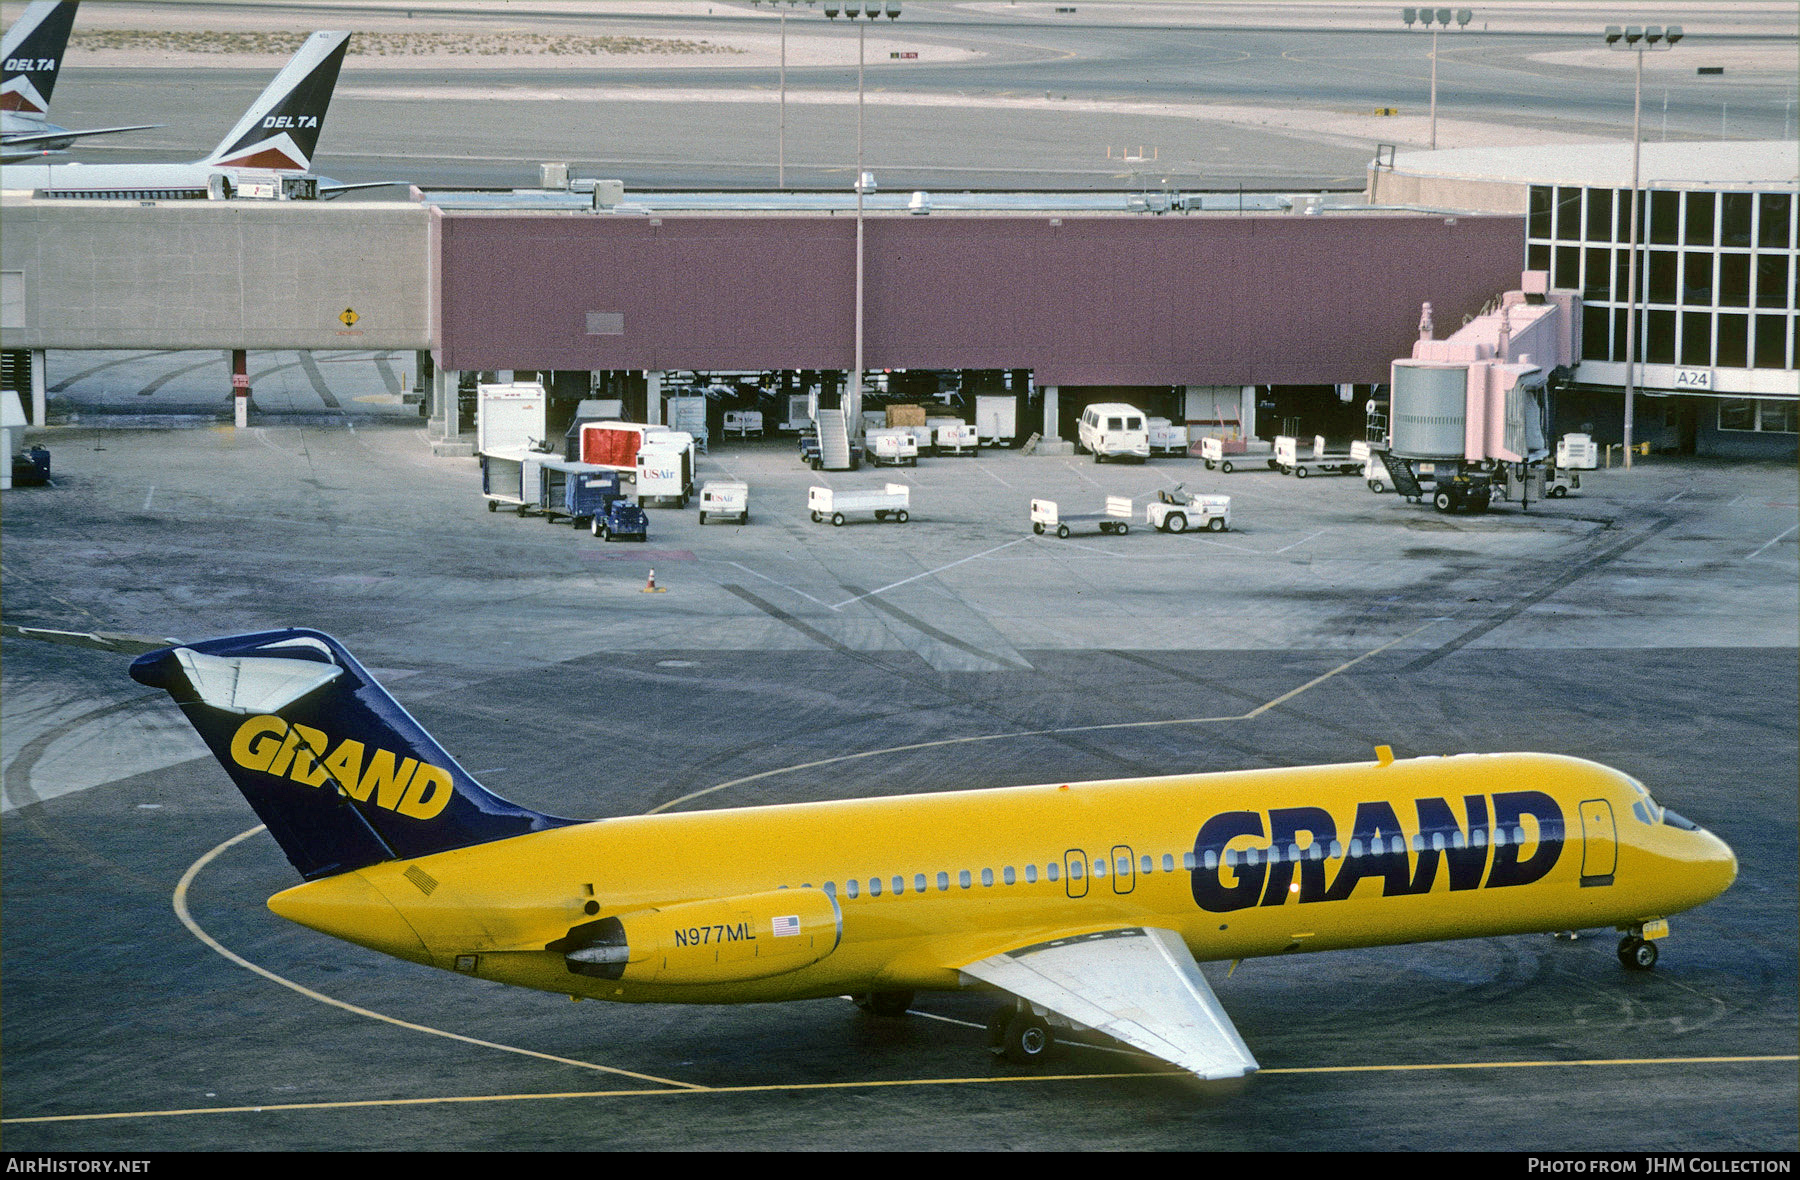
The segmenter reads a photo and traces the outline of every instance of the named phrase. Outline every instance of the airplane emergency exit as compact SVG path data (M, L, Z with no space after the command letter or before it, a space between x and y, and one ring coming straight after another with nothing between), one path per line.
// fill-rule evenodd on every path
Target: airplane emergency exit
M1722 840L1659 805L1636 779L1591 761L1528 752L1394 759L1384 746L1370 763L1066 783L580 821L537 813L485 790L331 636L298 628L221 638L148 652L131 665L134 680L169 691L305 880L268 900L275 914L341 939L442 970L577 997L648 1003L731 1003L854 995L875 1013L903 1013L916 991L987 987L1007 996L990 1029L995 1048L1017 1062L1041 1058L1061 1029L1096 1031L1203 1078L1243 1077L1258 1067L1196 962L1607 926L1620 930L1619 959L1629 969L1651 968L1670 917L1719 896L1736 878L1736 858Z

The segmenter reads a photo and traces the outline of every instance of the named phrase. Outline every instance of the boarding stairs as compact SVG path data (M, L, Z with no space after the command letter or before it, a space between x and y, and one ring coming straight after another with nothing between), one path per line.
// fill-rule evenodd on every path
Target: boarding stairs
M820 407L817 412L816 422L820 452L821 468L828 470L849 470L851 466L851 451L843 408Z

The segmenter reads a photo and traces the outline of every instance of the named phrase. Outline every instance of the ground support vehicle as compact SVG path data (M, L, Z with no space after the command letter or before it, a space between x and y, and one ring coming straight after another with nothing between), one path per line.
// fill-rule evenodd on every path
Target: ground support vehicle
M900 427L869 431L865 436L868 457L873 465L904 466L916 466L920 452L919 443L909 428Z
M696 462L695 443L685 431L650 436L635 456L636 491L640 504L651 498L672 501L677 508L685 508L693 487Z
M1581 470L1596 470L1599 465L1599 448L1589 435L1572 433L1563 436L1558 440L1555 453L1555 465L1556 469Z
M1145 518L1147 525L1165 532L1180 533L1192 528L1218 532L1228 531L1230 525L1231 497L1227 495L1187 493L1178 487L1171 491L1159 491L1157 501L1147 504Z
M838 491L828 487L814 486L808 489L808 508L815 523L828 519L835 526L843 526L847 513L870 512L878 522L891 518L897 523L904 523L909 519L910 489L909 485L888 483L883 490L867 489Z
M623 496L609 498L590 520L590 530L593 535L609 542L617 540L631 540L648 541L648 518L643 509Z
M1501 499L1518 500L1523 504L1529 504L1530 500L1559 499L1582 487L1579 471L1563 469L1546 460L1535 464L1507 465L1494 483L1495 494Z
M1096 464L1111 459L1147 461L1151 452L1146 415L1135 407L1121 403L1096 403L1086 407L1078 421L1078 446L1093 454Z
M735 517L740 525L749 521L749 489L747 483L740 481L725 481L713 480L703 485L701 489L698 522L704 526L710 518L715 519L724 516Z
M935 441L936 453L941 456L972 456L978 454L979 436L977 428L958 421L936 426Z
M976 426L981 443L990 446L1009 446L1017 436L1017 398L1011 394L1001 395L976 395Z
M1173 423L1166 418L1153 417L1148 420L1148 439L1151 456L1182 457L1189 455L1190 441L1186 423Z
M802 462L815 470L820 470L823 466L819 442L816 435L804 434L799 438L799 451ZM860 468L865 452L861 445L852 443L849 447L851 459L849 469L855 470Z
M540 446L546 441L548 396L541 382L523 383L486 383L477 385L476 448L478 453L505 453L512 450Z
M1129 523L1134 514L1131 497L1107 496L1103 511L1062 515L1056 501L1035 498L1030 501L1029 515L1034 535L1053 531L1059 538L1067 538L1076 526L1096 525L1100 533L1125 535L1129 532Z
M724 412L723 421L723 433L728 436L747 438L753 435L759 438L763 437L765 432L762 411L733 410Z
M1315 436L1310 454L1300 455L1298 439L1286 436L1278 436L1275 441L1275 465L1284 473L1303 479L1311 472L1330 474L1357 474L1363 469L1364 462L1354 457L1349 450L1333 451L1328 449L1323 436Z
M1242 442L1229 443L1216 437L1207 437L1200 440L1200 448L1203 461L1208 470L1217 469L1229 474L1238 471L1260 468L1276 470L1278 465L1272 454L1265 452L1234 451L1226 449L1231 446L1244 447Z

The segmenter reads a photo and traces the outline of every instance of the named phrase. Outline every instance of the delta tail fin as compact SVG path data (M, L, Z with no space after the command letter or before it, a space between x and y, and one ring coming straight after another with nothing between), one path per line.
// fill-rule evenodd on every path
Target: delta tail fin
M308 171L351 34L349 32L314 32L213 152L199 163L209 166Z
M453 760L335 639L318 631L289 629L220 638L153 651L136 659L129 670L134 680L169 692L303 877L311 881L388 860L422 856L578 822L544 815L513 804L489 792Z
M37 0L31 3L0 40L0 58L4 62L3 79L0 83L0 110L41 118L46 115L78 7L76 0Z

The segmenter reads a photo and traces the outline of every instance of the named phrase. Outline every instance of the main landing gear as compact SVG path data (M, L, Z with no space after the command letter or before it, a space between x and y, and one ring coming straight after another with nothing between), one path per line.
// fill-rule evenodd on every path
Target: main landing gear
M906 1015L914 1000L914 993L910 991L897 991L893 992L876 992L854 997L854 1001L860 1009L871 1015L879 1017L900 1017Z
M1031 1064L1044 1060L1055 1048L1055 1036L1047 1020L1028 1009L1009 1003L999 1007L988 1024L988 1044L995 1054L1015 1064Z

